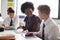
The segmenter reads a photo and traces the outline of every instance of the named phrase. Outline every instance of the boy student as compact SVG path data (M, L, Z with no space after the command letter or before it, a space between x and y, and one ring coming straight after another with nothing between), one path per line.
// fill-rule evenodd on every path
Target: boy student
M18 19L19 19L17 15L13 14L15 13L13 9L11 7L9 8L8 8L7 12L8 16L4 21L3 25L4 23L4 28L8 30L10 29L14 29L18 27L19 23Z

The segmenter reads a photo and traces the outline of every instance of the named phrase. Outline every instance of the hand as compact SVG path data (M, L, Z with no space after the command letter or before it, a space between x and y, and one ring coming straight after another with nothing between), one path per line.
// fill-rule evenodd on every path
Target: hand
M3 24L1 25L5 27L5 25Z
M33 34L33 32L29 32L26 34Z
M23 26L20 26L16 29L23 29Z
M11 28L7 27L4 27L4 29L9 30Z
M29 32L24 36L33 36L33 32Z

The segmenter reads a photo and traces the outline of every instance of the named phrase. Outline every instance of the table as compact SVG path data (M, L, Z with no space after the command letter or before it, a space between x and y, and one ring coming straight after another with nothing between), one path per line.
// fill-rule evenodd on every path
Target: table
M4 36L6 34L13 34L12 37L12 39L19 40L41 40L41 39L35 36L33 37L25 37L25 33L23 32L17 33L19 32L15 32L15 30L5 30L4 32L0 32L0 37ZM15 34L15 38L14 36ZM7 38L6 40L8 40Z

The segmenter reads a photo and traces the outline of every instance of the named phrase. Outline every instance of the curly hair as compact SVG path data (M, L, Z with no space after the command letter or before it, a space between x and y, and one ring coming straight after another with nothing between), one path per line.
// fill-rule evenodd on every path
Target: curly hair
M21 10L24 14L25 13L25 9L30 8L34 11L34 7L33 3L29 2L26 2L21 5Z

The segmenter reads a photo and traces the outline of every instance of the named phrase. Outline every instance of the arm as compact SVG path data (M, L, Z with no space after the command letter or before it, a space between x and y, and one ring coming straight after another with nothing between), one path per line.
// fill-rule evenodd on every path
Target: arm
M17 15L14 20L13 27L17 28L19 25L19 17Z
M41 19L40 21L39 17L37 17L34 19L33 30L36 32L40 30Z
M32 30L34 31L32 32L36 32L40 30L40 23L36 22L33 26Z
M2 27L3 25L5 29L9 29L9 27L8 18L4 19L4 21L2 25Z
M40 32L29 32L25 35L30 36L30 35L40 37L41 39L41 35ZM38 35L39 36L37 36L37 35Z

